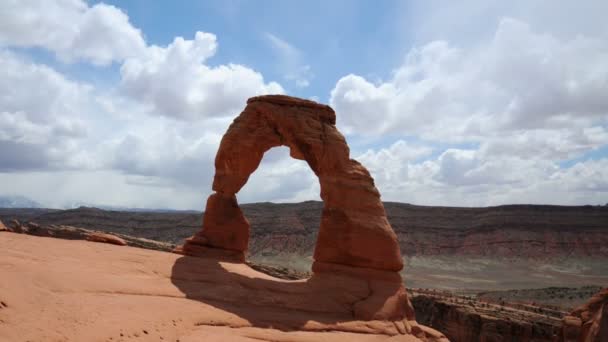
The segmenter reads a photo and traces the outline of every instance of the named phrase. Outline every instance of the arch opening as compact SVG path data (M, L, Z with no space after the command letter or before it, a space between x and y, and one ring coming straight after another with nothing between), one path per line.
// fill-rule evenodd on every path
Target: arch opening
M249 243L246 258L255 265L290 269L290 277L303 278L308 275L313 261L312 254L315 244L323 205L321 201L319 183L317 178L304 161L290 158L288 148L284 146L273 147L265 153L259 167L250 176L246 184L237 195L240 206L250 225Z
M252 203L266 202L281 203L292 203L308 201L321 201L319 184L318 179L309 167L305 161L292 158L289 155L289 149L285 145L272 148L265 153L259 166L250 176L245 185L237 195L239 203L243 206Z

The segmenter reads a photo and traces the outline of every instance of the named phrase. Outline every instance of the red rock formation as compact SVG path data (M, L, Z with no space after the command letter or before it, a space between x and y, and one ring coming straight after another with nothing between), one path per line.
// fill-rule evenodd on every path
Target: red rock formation
M608 342L608 288L605 288L590 299L590 301L575 310L569 315L564 317L561 335L558 341L565 342Z
M367 283L369 294L352 308L354 318L365 320L415 321L413 309L409 301L398 272L403 266L402 260L396 236L387 218L379 193L369 172L359 163L349 157L349 149L343 136L337 129L335 113L330 107L310 101L284 96L273 95L250 98L243 112L235 119L222 139L215 161L216 172L213 183L214 194L209 197L203 221L203 229L176 251L189 255L221 257L229 260L242 262L248 246L249 234L249 224L238 205L236 195L259 165L265 152L274 147L283 145L289 147L292 158L305 160L319 179L324 204L317 241L314 253L313 277L307 281L314 283L331 283L327 275L340 274Z
M14 219L9 222L8 232L9 231L18 233L22 233L23 231L21 224L18 220Z
M314 256L316 262L336 264L394 272L401 270L403 264L396 237L387 219L380 196L368 171L361 164L349 158L349 149L344 138L335 125L336 119L334 111L328 106L305 100L285 96L272 95L250 98L246 108L234 121L224 136L215 160L216 172L213 184L214 193L209 197L202 230L182 247L185 254L203 254L207 246L245 255L249 237L249 224L238 206L235 194L244 186L250 176L258 167L265 152L274 147L283 145L290 148L290 155L295 158L305 160L319 179L324 206Z
M8 228L4 225L2 221L0 221L0 231L8 231Z
M46 237L53 237L72 240L86 240L96 242L107 243L122 246L130 245L143 248L160 249L154 247L163 246L163 243L145 239L140 239L127 236L120 237L114 234L88 230L75 227L59 225L60 226L50 225L40 225L33 222L29 222L22 224L16 220L11 221L11 228L5 227L0 221L0 231L4 230L15 233ZM163 250L170 250L168 247ZM164 246L169 246L165 243Z
M126 246L127 242L123 239L117 236L110 234L98 232L91 232L86 238L87 241L106 243L122 246Z

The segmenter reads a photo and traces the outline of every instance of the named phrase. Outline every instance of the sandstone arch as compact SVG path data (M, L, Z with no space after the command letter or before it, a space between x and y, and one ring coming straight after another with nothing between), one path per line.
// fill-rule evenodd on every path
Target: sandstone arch
M288 147L293 158L305 160L319 179L324 206L314 256L316 268L322 268L334 264L396 272L403 268L402 260L396 236L387 219L380 195L368 170L349 156L350 151L342 134L337 130L335 113L330 107L310 101L281 95L269 95L250 98L245 109L232 123L222 139L215 161L216 172L213 183L214 193L208 198L202 230L187 241L183 248L183 253L192 255L229 253L243 261L248 244L249 224L238 206L236 195L259 165L265 152L274 147L283 145Z

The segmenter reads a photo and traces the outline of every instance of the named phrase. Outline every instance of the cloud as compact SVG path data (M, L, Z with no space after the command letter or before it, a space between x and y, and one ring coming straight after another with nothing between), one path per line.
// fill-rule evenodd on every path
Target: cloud
M270 45L278 59L280 72L283 73L285 80L293 82L297 88L303 88L308 87L313 76L311 70L310 66L303 62L303 53L297 48L286 41L271 33L266 33L264 37Z
M356 158L365 165L374 176L377 182L388 184L395 182L407 181L409 174L408 165L422 158L430 155L433 149L429 146L415 145L409 143L402 140L399 140L386 148L382 148L377 150L370 149Z
M14 193L22 195L30 199L34 198L44 206L54 208L70 208L84 203L91 205L105 205L130 208L151 208L196 209L201 211L204 207L206 198L205 193L198 189L171 186L160 184L157 178L151 177L128 175L116 170L80 170L48 172L44 171L28 171L16 173L0 173L0 184L2 184L2 191L7 194Z
M509 133L505 133L491 137L484 138L480 148L485 156L506 157L513 155L528 159L565 160L573 159L583 154L601 147L608 144L608 131L605 126L598 125L587 127L576 127L549 129L519 130Z
M119 193L147 187L158 188L148 192L155 194L183 191L191 199L209 192L213 173L213 160L220 138L235 115L242 110L248 97L266 93L279 93L283 91L280 85L273 83L264 83L262 75L244 66L234 65L207 66L203 63L215 53L217 45L214 35L198 32L194 40L177 39L166 47L149 46L137 57L126 58L121 68L121 81L115 88L101 89L89 84L71 80L49 66L35 63L13 52L0 49L0 142L0 170L7 182L24 173L43 179L50 177L39 173L49 172L57 177L57 181L71 188L71 179L59 179L65 176L82 181L86 175L102 174L112 178L118 188L112 191ZM159 197L146 199L141 198L143 206L159 205ZM74 191L87 191L85 187L74 187ZM48 198L40 193L42 187L34 198ZM174 201L166 197L163 207Z
M556 36L572 38L581 35L594 35L600 37L608 36L608 28L605 24L603 14L608 11L608 3L602 0L587 0L583 6L577 2L564 2L557 6L551 0L514 0L510 1L464 0L457 2L448 2L440 0L403 2L399 13L403 14L399 21L400 28L412 39L421 42L440 40L458 41L465 45L473 45L483 40L493 33L495 29L495 24L505 17L511 17L532 24L546 32L550 32Z
M284 93L283 88L276 82L265 83L262 74L241 65L231 64L212 67L205 65L206 60L216 54L217 44L215 35L209 33L197 32L193 41L178 37L166 47L150 46L140 56L128 58L120 69L121 77L121 86L130 97L148 106L150 113L189 120L198 120L210 117L233 115L241 110L248 97L272 93Z
M56 1L34 0L7 0L0 3L0 45L19 47L41 47L54 52L62 60L68 62L83 60L99 65L106 65L114 61L119 61L139 53L146 47L141 31L132 26L127 15L119 9L113 6L101 3L89 7L85 2L78 0L62 0Z
M10 1L0 4L0 184L6 193L20 193L52 207L78 202L143 207L202 208L212 182L214 157L222 135L251 95L286 92L283 87L247 65L212 63L218 51L218 38L212 33L196 32L192 38L175 37L167 46L148 43L122 10L102 3L89 6L82 1ZM510 203L550 203L561 204L604 203L608 190L607 159L587 160L582 157L608 144L608 82L608 58L607 31L593 30L577 16L575 28L543 30L534 20L504 18L474 41L453 40L449 34L413 47L388 80L375 82L353 73L338 80L331 94L331 104L337 110L338 124L353 147L366 146L365 150L352 154L370 170L384 199L434 205L488 205ZM239 196L240 202L319 199L318 180L304 162L290 159L285 148L270 150ZM37 47L53 52L62 63L85 62L99 65L118 64L117 84L93 85L62 74L56 69L27 58ZM301 50L272 33L264 36L276 55L277 66L287 84L306 88L313 76ZM115 72L116 68L105 68L102 72Z
M338 113L339 125L348 131L363 134L401 133L441 141L472 141L498 134L508 134L522 130L576 128L582 129L606 120L608 111L608 81L608 45L604 39L581 36L570 39L559 39L550 35L534 32L530 26L518 20L506 18L501 20L490 43L464 49L455 47L444 41L435 41L409 51L402 66L395 70L392 79L375 85L358 75L348 75L340 79L331 93L330 103Z
M117 170L129 175L135 175L147 177L154 177L160 185L164 185L183 188L195 188L206 192L210 191L214 168L213 160L222 135L221 131L228 123L223 124L221 128L213 126L205 128L206 122L194 125L183 122L173 122L161 118L137 127L135 121L129 124L129 129L118 136L101 149L100 154L105 157L107 165L112 169Z
M47 66L34 63L21 56L4 51L0 55L0 105L0 182L4 192L23 194L48 206L60 207L69 206L74 202L119 205L134 207L170 207L187 209L202 208L206 194L210 193L214 167L213 161L221 138L233 118L244 106L245 100L235 100L231 105L239 109L225 117L178 118L159 115L148 110L145 105L128 96L100 90L90 85L73 81ZM264 192L268 187L264 180L248 186L252 198L260 199L260 193L268 194L268 200L284 199L291 188L278 188L273 192ZM29 97L34 91L37 97L35 102ZM276 161L282 167L285 160Z
M248 97L269 93L283 93L283 88L275 82L265 83L261 74L245 66L232 64L211 67L205 64L217 51L216 35L197 31L193 40L177 37L167 46L147 45L138 29L132 27L126 14L112 6L97 4L91 7L79 1L4 3L7 20L0 23L0 42L11 47L41 47L55 52L62 61L69 62L80 59L101 65L113 61L120 63L120 83L114 87L101 89L85 83L74 81L50 67L32 62L23 54L17 54L7 49L0 50L0 92L0 147L2 151L0 172L25 172L39 170L70 170L111 169L123 174L146 178L146 184L181 187L202 183L209 184L213 169L213 157L221 136L234 115L241 111Z
M283 146L272 149L265 153L264 157L259 167L250 177L247 183L239 193L238 196L240 202L257 202L261 201L284 202L296 202L306 200L320 200L320 188L318 179L305 161L293 159L289 155L289 148Z
M87 167L87 161L80 152L79 144L87 137L89 128L85 122L83 112L90 108L90 86L69 80L49 67L42 65L24 61L22 57L0 49L0 113L0 170L13 172L28 169L50 169Z
M607 193L604 169L608 161L604 156L597 160L584 157L608 144L608 77L608 45L603 31L580 34L554 34L536 30L534 26L518 19L501 18L491 36L459 45L443 40L435 40L410 49L402 63L387 81L373 82L354 74L346 75L337 82L331 93L330 103L336 110L339 127L353 138L377 139L376 147L356 156L369 168L384 199L422 204L477 206L511 203L543 203L562 204L603 203ZM400 137L415 137L417 148L401 140L385 148L377 136ZM567 168L560 162L581 160ZM420 153L411 155L412 148Z
M608 159L582 161L568 168L562 168L555 162L549 160L521 158L515 155L494 157L486 155L479 149L464 149L450 148L435 157L417 160L405 155L400 157L395 149L370 150L356 158L368 167L384 200L430 205L467 206L484 206L517 203L538 203L568 205L604 203L608 192L607 173Z

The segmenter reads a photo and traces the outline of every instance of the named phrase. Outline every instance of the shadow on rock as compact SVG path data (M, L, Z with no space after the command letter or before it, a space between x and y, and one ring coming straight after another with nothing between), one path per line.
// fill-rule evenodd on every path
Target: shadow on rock
M277 279L254 270L244 264L220 261L216 259L184 256L176 260L172 270L171 282L189 298L234 314L249 321L252 326L285 330L321 330L349 324L355 321L378 319L393 320L400 320L404 317L389 317L405 310L396 306L409 304L400 282L353 277L337 272L324 272L303 280L287 280ZM393 322L366 322L359 330L370 332L380 332L384 329L394 329Z

